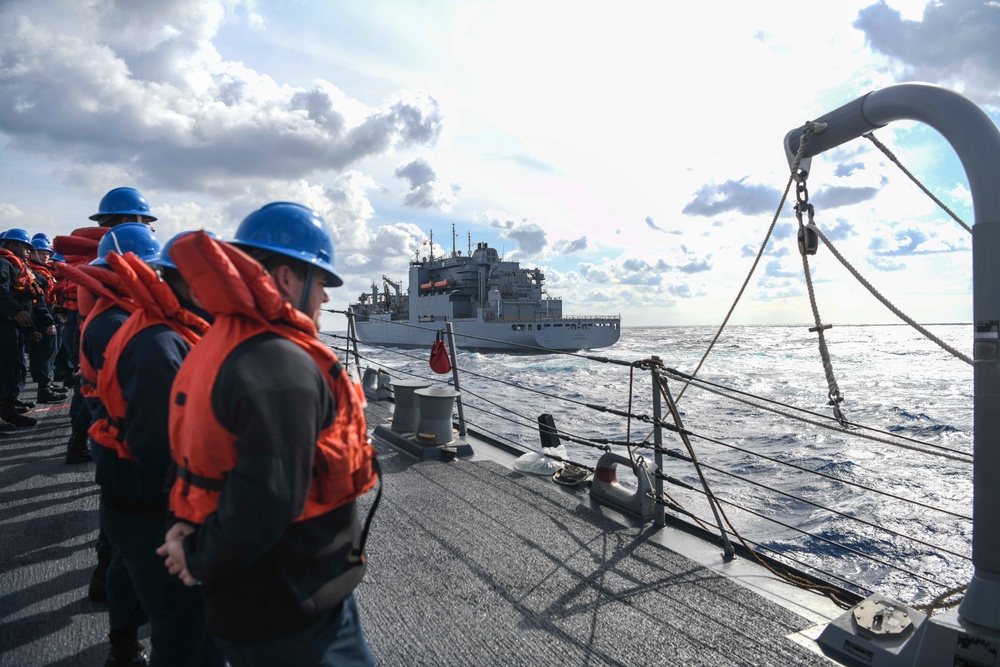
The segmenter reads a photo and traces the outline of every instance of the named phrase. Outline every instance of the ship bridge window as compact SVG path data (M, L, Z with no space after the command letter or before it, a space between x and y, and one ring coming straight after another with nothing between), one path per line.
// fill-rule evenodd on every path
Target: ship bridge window
M532 324L528 324L527 327L530 332L532 329Z

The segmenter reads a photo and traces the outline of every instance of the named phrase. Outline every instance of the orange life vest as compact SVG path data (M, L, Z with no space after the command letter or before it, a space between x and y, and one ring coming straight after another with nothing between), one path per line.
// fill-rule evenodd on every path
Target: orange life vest
M29 265L32 272L39 278L45 279L45 286L39 285L39 288L43 290L45 304L50 305L55 303L55 294L56 280L53 274L50 266L37 262L33 260L29 260Z
M77 301L77 287L75 284L61 276L59 268L60 263L52 265L53 272L57 277L53 291L53 295L55 302L65 310L79 311Z
M18 274L14 282L11 286L11 293L19 297L30 295L36 297L40 294L40 289L35 282L34 276L27 263L14 253L5 248L0 248L0 257L11 263L13 267L17 270Z
M85 265L79 266L61 265L59 273L67 276L76 282L81 296L85 293L90 295L92 301L96 295L96 301L86 314L80 325L80 339L82 347L85 332L88 325L96 316L115 306L120 307L130 314L135 310L135 304L131 299L121 293L120 287L121 279L114 273L104 268ZM81 394L87 397L95 395L97 382L97 373L81 350L79 357L79 368L82 376L87 382L81 388Z
M223 362L239 344L262 333L271 332L297 344L314 359L332 393L336 407L335 421L320 432L314 455L313 478L303 513L294 520L298 521L319 516L357 498L375 486L374 450L368 441L362 390L340 365L335 354L319 340L313 322L282 299L269 276L258 262L234 247L217 242L202 231L183 236L174 242L171 256L204 309L216 316L211 328L183 362L171 390L170 437L172 456L179 472L170 493L170 509L177 517L200 525L215 509L228 472L237 466L237 453L233 445L236 437L219 424L211 407L211 394Z
M94 422L89 429L90 436L100 444L116 451L120 459L134 460L124 438L124 421L127 404L118 380L117 368L121 355L134 336L149 327L165 324L178 334L192 347L209 328L208 322L182 306L174 293L145 262L132 252L125 255L110 254L107 259L114 272L121 280L120 289L134 301L135 309L122 327L114 334L104 353L104 365L97 373L96 391L107 412L107 417Z

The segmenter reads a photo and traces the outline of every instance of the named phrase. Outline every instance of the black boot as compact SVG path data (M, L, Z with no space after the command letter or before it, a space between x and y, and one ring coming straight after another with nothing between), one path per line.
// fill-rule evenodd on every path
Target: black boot
M20 398L16 397L14 402L16 407L20 409L23 408L25 412L26 410L34 408L36 406L34 402L26 401L21 400Z
M36 418L25 416L17 411L16 400L16 396L4 398L0 406L0 419L14 425L16 427L23 427L34 426L37 422Z
M104 667L146 667L148 659L144 646L137 641L138 630L115 630L109 633L109 651Z
M95 569L92 573L88 587L88 599L95 602L107 602L106 583L106 574L111 558L111 552L97 552L98 563Z
M37 395L36 403L57 403L65 401L65 395L51 391L47 385L45 386L40 386Z
M88 433L84 431L73 430L67 444L67 448L65 460L65 464L75 464L91 462L93 460L88 443Z

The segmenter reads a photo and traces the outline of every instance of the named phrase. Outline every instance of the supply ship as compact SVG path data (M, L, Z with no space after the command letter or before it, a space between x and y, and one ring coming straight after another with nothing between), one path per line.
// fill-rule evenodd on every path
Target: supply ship
M457 347L467 349L529 352L566 351L601 348L614 345L620 338L620 316L565 316L561 299L550 297L544 290L545 275L539 268L525 269L516 261L503 261L496 249L481 241L473 251L470 242L467 254L453 248L450 256L435 258L432 250L429 257L414 259L410 264L408 289L404 292L400 284L383 275L381 290L376 283L351 306L358 340L369 344L404 347L429 347L448 322L452 322Z

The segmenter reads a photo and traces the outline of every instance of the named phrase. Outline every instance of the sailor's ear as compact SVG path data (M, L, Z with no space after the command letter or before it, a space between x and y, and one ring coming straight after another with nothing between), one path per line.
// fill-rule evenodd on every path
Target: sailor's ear
M271 277L282 297L287 298L293 294L297 277L294 271L288 265L280 264L272 268L270 272Z

